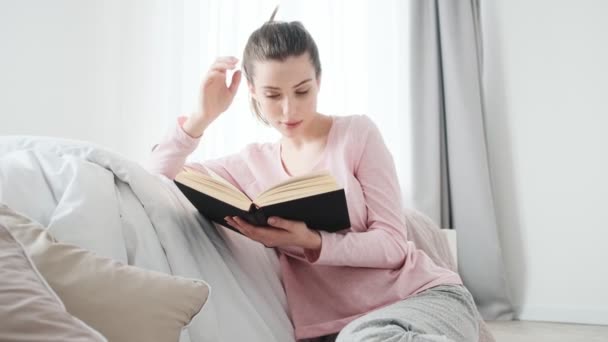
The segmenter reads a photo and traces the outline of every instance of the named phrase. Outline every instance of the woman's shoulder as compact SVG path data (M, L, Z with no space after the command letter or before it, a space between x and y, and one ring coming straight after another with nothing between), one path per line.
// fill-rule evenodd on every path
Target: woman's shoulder
M369 132L369 130L375 128L376 126L372 119L368 116L364 114L359 114L355 115L349 115L333 116L334 122L337 130L341 136L349 136L354 135L360 138Z

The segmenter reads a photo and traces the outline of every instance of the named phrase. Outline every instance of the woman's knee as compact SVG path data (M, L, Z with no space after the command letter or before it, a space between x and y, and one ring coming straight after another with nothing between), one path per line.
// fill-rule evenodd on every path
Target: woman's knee
M400 320L383 318L371 319L364 316L359 319L353 321L346 326L338 335L336 342L364 342L388 341L392 342L413 341L437 341L446 342L451 341L446 339L422 339L423 335L419 332L413 330L411 325Z
M427 329L410 323L404 319L385 317L370 317L371 315L359 317L344 327L337 337L336 342L457 342L448 335L441 333L435 329ZM461 341L470 341L465 338Z
M336 342L455 342L444 335L435 335L427 334L411 330L399 324L377 325L361 324L363 325L358 325L348 326L343 329L337 337Z

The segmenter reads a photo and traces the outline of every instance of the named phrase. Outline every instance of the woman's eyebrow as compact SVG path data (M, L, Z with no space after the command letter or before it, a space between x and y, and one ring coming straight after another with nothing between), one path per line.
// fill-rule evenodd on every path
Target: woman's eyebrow
M307 79L303 81L302 81L294 86L292 87L295 88L296 88L303 84L307 82L312 81L312 78L308 78L310 79Z
M292 87L295 88L296 88L303 84L307 82L312 81L312 78L310 78L305 80L304 80L300 82L294 86ZM263 86L264 89L275 90L280 90L280 88L271 86Z

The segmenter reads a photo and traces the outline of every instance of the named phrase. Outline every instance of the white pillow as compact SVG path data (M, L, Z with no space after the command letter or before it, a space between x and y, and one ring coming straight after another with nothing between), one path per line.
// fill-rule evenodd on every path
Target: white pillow
M178 341L181 331L202 308L209 295L208 285L204 281L182 278L123 264L75 246L55 241L43 226L1 204L0 207L0 219L16 239L22 243L42 275L64 303L67 311L97 330L112 342L133 341L161 342Z
M64 305L39 273L19 242L14 237L6 227L0 223L0 341L63 341L67 342L86 341L107 341L103 336L66 311Z

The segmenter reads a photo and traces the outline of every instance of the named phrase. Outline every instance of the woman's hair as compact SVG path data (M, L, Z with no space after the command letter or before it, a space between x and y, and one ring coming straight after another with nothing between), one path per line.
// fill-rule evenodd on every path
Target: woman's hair
M278 61L283 61L290 57L298 57L308 52L311 63L315 69L315 74L318 79L321 74L321 67L318 50L315 42L310 34L299 21L288 22L274 21L274 17L279 7L276 7L269 21L265 23L251 34L245 47L242 60L243 68L247 81L253 85L253 80L255 75L254 62L273 60ZM251 108L257 118L266 124L269 124L260 111L259 105L255 99L251 96L250 101Z

